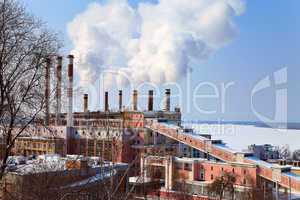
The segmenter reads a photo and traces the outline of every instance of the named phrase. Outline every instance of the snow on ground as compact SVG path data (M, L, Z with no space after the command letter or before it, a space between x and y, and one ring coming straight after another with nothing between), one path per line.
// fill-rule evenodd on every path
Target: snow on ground
M249 145L254 144L271 144L276 146L280 146L289 145L291 151L298 149L300 149L300 130L290 129L279 129L263 127L258 127L254 125L247 125L225 124L184 124L185 127L193 128L195 132L203 134L211 134L213 139L221 139L230 147L237 150L245 150Z

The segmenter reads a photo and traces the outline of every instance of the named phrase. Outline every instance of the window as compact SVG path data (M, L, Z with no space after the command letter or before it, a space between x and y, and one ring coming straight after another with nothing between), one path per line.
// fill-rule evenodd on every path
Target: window
M222 173L224 170L223 166L221 169Z
M248 173L246 172L248 171L244 170L244 174Z
M235 169L233 167L232 172L233 173L235 173Z
M213 166L211 166L211 171L213 171Z
M246 185L246 179L244 179L243 182L244 185Z
M215 179L214 178L213 174L211 174L211 180Z

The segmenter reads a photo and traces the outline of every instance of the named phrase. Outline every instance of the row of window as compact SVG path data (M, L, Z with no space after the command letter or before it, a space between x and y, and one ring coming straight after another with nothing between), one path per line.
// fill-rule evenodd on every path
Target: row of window
M243 171L244 174L247 174L247 170L245 168ZM232 173L235 173L235 168L232 168ZM213 165L212 167L211 165L211 171L215 170L214 169ZM221 169L222 173L224 170L223 166Z

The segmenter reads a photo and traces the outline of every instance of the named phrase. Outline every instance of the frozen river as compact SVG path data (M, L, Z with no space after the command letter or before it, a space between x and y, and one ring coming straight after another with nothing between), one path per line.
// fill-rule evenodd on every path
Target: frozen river
M193 128L196 132L204 134L211 134L213 139L222 139L230 147L237 150L245 150L249 145L254 144L271 144L277 146L289 145L291 151L292 150L300 149L300 130L294 129L279 129L264 127L259 127L254 125L220 124L205 124L185 123L184 125L188 127Z

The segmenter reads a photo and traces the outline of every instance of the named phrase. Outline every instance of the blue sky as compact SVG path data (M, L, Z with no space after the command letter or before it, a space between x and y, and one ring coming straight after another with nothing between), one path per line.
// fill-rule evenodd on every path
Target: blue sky
M300 50L300 17L299 15L300 1L296 0L280 0L276 1L272 0L248 0L246 12L241 16L234 19L239 29L239 35L230 44L218 51L200 66L195 66L192 75L192 80L191 87L194 88L201 82L208 81L214 83L218 86L224 83L234 82L234 85L228 90L226 99L225 112L221 112L219 99L207 99L200 102L201 106L207 110L217 109L217 113L209 114L198 113L193 107L189 108L183 105L184 119L219 120L259 121L258 117L254 115L250 105L250 93L254 86L262 79L287 66L288 74L288 82L279 88L288 88L288 121L293 122L300 122L300 81L299 77L300 73L300 58L299 54ZM79 13L85 10L88 4L95 1L91 0L23 0L26 7L36 15L48 23L49 27L61 33L64 40L65 46L64 52L66 53L73 47L67 35L66 25ZM259 112L271 118L275 112L274 105L275 93L277 86L273 85L261 94L257 94L254 101L255 107ZM135 8L138 4L139 0L131 0L130 2ZM185 80L178 80L183 88L186 87ZM206 92L212 93L208 88Z

